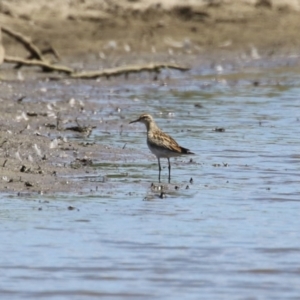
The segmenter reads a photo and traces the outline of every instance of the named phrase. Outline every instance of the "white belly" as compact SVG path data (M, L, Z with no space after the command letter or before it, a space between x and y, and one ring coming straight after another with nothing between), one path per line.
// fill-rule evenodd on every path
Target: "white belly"
M148 147L153 154L158 158L167 158L180 156L180 154L178 153L176 153L167 149L163 148L156 147L152 147L149 143L147 143Z

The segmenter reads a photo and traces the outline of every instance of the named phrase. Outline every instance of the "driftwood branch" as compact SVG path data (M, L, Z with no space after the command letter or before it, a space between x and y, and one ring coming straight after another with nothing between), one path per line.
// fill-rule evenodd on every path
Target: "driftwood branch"
M2 26L2 31L13 38L20 43L25 47L27 51L29 51L32 57L32 58L44 61L44 59L42 53L37 46L33 44L30 38L25 36L20 33L13 30L9 28L5 27Z
M152 72L158 72L162 69L166 68L170 69L174 69L182 71L186 71L190 69L176 64L160 63L151 63L149 64L141 65L121 66L123 67L110 68L102 70L96 71L91 71L75 72L69 75L73 78L90 79L101 77L104 77L117 76L125 74L126 75L132 73L136 73L145 71Z
M189 68L175 64L161 63L154 63L142 65L135 65L118 67L114 68L110 68L99 71L90 71L76 72L71 68L64 66L58 65L54 65L43 61L35 60L28 60L16 57L5 56L4 61L7 63L13 63L20 64L28 66L35 66L40 67L47 71L55 71L64 73L68 75L73 78L90 79L101 77L119 76L119 75L142 72L144 71L153 72L158 72L162 69L166 68L170 69L174 69L182 71L186 71L190 69Z
M22 44L30 53L32 59L25 59L17 57L4 56L4 62L9 63L20 65L40 67L45 72L55 72L53 71L64 73L72 78L91 79L101 77L107 77L123 75L127 75L131 73L136 73L145 71L150 72L160 72L161 69L173 69L181 71L186 71L190 69L188 67L182 66L172 63L153 63L141 65L133 65L111 68L95 71L84 71L78 72L73 69L66 66L58 65L51 63L44 59L42 52L37 46L32 43L30 38L25 36L20 33L6 27L2 27L2 31L9 35ZM58 56L54 49L49 49L52 51Z
M45 71L52 72L50 71L55 71L65 73L70 75L70 74L74 73L74 70L71 68L65 66L57 65L52 64L45 61L35 60L29 60L16 57L5 56L4 58L4 62L9 63L19 64L29 66L35 66L40 67Z

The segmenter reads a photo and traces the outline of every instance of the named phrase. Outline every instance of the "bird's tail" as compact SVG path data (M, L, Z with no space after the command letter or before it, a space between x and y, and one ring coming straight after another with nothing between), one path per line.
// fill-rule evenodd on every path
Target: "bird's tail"
M181 147L181 150L182 154L193 155L194 155L196 154L192 152L188 149L183 147Z

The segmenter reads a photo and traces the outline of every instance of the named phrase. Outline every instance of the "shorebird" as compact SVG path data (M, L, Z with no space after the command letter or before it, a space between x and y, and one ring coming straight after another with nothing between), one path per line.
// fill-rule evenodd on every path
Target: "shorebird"
M153 118L150 114L142 114L139 118L135 120L130 122L129 124L133 123L138 122L145 124L147 131L147 143L148 147L153 154L157 157L159 169L159 176L158 178L160 183L161 167L160 158L168 158L168 165L169 175L168 179L170 184L171 174L171 167L170 158L179 156L184 155L190 155L195 154L188 149L183 147L182 147L170 136L162 131L156 124Z

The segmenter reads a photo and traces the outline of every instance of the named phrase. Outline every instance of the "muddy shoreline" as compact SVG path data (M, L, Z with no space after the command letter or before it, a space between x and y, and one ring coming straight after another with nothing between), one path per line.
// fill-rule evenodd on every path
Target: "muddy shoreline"
M245 2L233 3L220 1L216 4L211 4L195 6L174 5L168 9L155 5L142 6L136 10L134 4L126 6L122 5L125 1L120 1L118 5L105 5L100 1L73 1L69 5L54 2L49 6L42 2L31 1L16 5L16 1L2 3L0 12L3 26L8 26L30 37L41 48L51 45L63 56L72 56L92 54L100 59L105 60L117 54L129 54L178 53L201 55L215 51L225 49L229 51L241 51L248 52L254 47L270 55L292 52L299 49L298 29L300 24L298 7L292 5L294 1L264 1L257 1L251 5ZM3 43L8 55L24 54L24 50L8 37L3 34Z
M285 59L294 55L300 49L299 30L300 21L298 9L287 2L281 5L273 5L272 1L259 1L254 5L241 3L237 5L220 3L216 5L186 6L175 6L167 9L151 5L143 7L120 5L109 6L91 1L83 2L72 2L71 6L65 7L58 13L55 4L47 6L40 1L38 5L32 1L16 7L16 1L2 3L0 12L3 26L8 26L30 37L41 49L52 45L60 55L61 63L80 69L106 68L135 63L154 62L179 62L190 66L213 65L221 61L225 57L234 64L243 57L249 58L255 66L258 59L271 59L279 55ZM105 109L105 101L98 104L83 96L76 97L51 90L48 80L58 80L57 89L80 83L55 73L42 73L39 68L25 68L14 70L12 65L3 64L0 69L1 104L0 127L0 192L24 193L87 192L95 191L102 188L108 189L112 186L106 181L105 169L102 175L98 168L94 168L94 163L101 162L121 163L141 159L153 159L150 154L146 154L135 149L134 154L131 147L117 148L107 144L94 143L86 137L93 128L105 125L105 131L117 132L128 123L125 115L118 113L119 105L110 107L111 113L99 114L102 124L89 119L90 115ZM91 80L91 87L96 85L99 90L111 85L111 89L128 84L132 79L136 81L139 75L133 77L113 79L113 83L103 80ZM26 51L7 36L3 34L3 43L6 54L26 57ZM88 182L77 179L87 174L97 176L97 180ZM145 75L151 78L157 80L154 75Z

